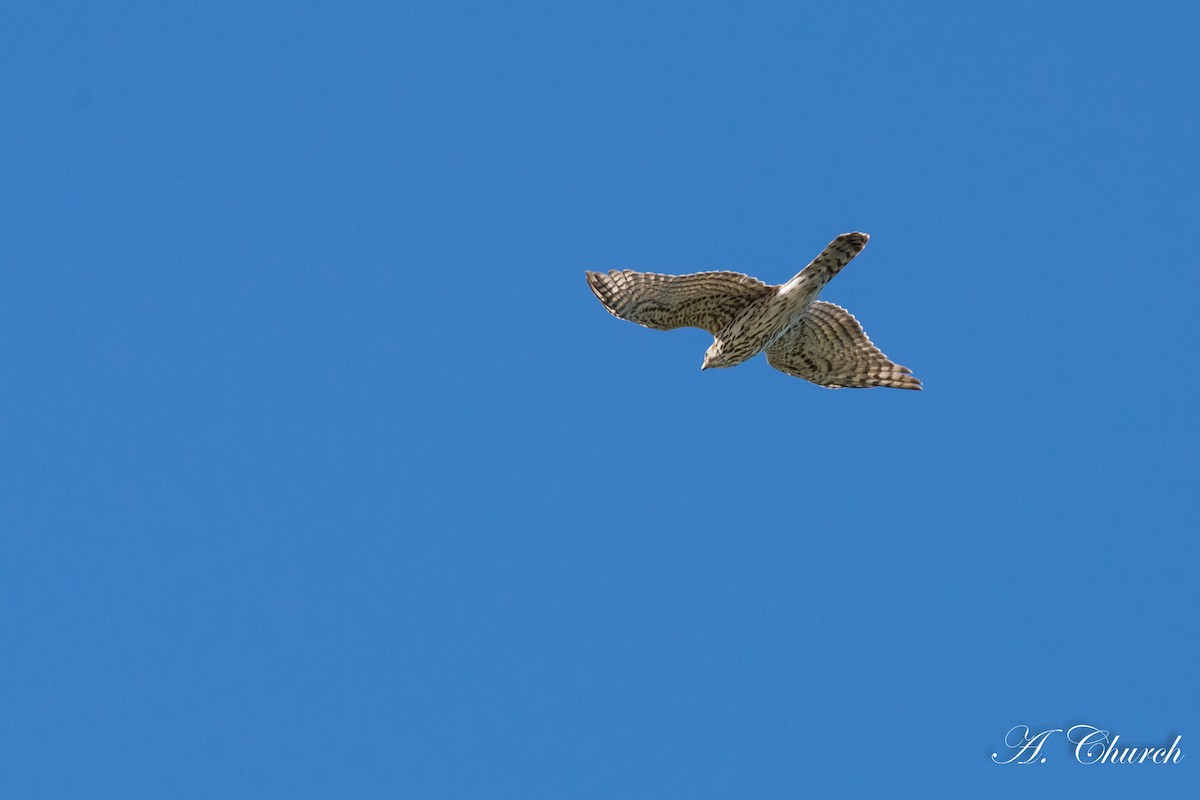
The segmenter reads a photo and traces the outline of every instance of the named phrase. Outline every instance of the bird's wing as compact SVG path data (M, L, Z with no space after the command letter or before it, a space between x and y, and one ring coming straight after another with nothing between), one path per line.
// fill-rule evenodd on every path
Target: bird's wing
M716 335L750 304L776 289L756 279L739 273L725 271L707 272L678 276L613 270L607 273L587 271L586 276L590 288L610 312L616 316L653 329L666 330L682 327L697 327Z
M767 360L771 366L785 373L831 388L853 388L886 387L920 390L921 382L911 374L910 370L891 361L871 343L858 321L846 310L833 304L817 300L808 308L799 322L766 350Z

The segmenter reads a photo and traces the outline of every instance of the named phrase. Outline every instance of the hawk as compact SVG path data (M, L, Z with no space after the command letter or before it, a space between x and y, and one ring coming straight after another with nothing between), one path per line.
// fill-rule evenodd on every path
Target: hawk
M785 284L772 286L747 275L724 270L676 276L621 270L602 272L585 271L589 287L612 315L650 328L662 330L695 326L716 337L704 356L701 369L737 366L762 351L773 368L828 388L858 388L885 387L919 390L923 385L907 368L891 361L871 342L858 322L845 308L815 299L823 286L866 246L869 235L853 231L837 237L808 266Z

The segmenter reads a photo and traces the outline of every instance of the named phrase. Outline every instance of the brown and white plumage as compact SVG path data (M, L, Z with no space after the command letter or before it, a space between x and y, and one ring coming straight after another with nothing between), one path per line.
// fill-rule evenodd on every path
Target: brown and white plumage
M593 291L609 311L616 316L657 330L668 330L683 327L697 327L716 335L725 328L750 304L772 293L776 289L750 276L728 271L708 272L677 276L614 270L608 273L586 272L588 281Z
M768 363L777 370L831 388L859 388L882 387L921 389L921 384L908 368L891 362L870 340L857 320L844 308L821 300L811 304L798 323L765 350Z
M879 386L920 390L921 384L907 368L891 362L867 337L861 326L848 311L830 303L814 301L823 286L867 245L868 234L849 233L835 238L816 259L788 282L774 287L740 273L723 271L674 276L623 270L585 273L591 290L613 315L653 329L667 330L682 327L698 327L714 335L714 343L706 353L702 368L734 366L765 350L769 364L782 372L831 388L865 388Z

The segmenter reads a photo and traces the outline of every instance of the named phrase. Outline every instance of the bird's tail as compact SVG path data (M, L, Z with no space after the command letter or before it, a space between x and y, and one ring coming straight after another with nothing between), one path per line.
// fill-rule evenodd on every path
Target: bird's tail
M790 281L788 285L802 285L810 291L818 291L856 256L866 245L870 237L866 233L852 232L838 236L808 265Z

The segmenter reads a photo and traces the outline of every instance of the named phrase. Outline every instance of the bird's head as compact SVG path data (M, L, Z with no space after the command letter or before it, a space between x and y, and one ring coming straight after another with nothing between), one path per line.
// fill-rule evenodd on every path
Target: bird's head
M703 360L701 369L704 370L711 368L720 368L730 366L723 351L723 344L719 341L715 341L706 352Z

